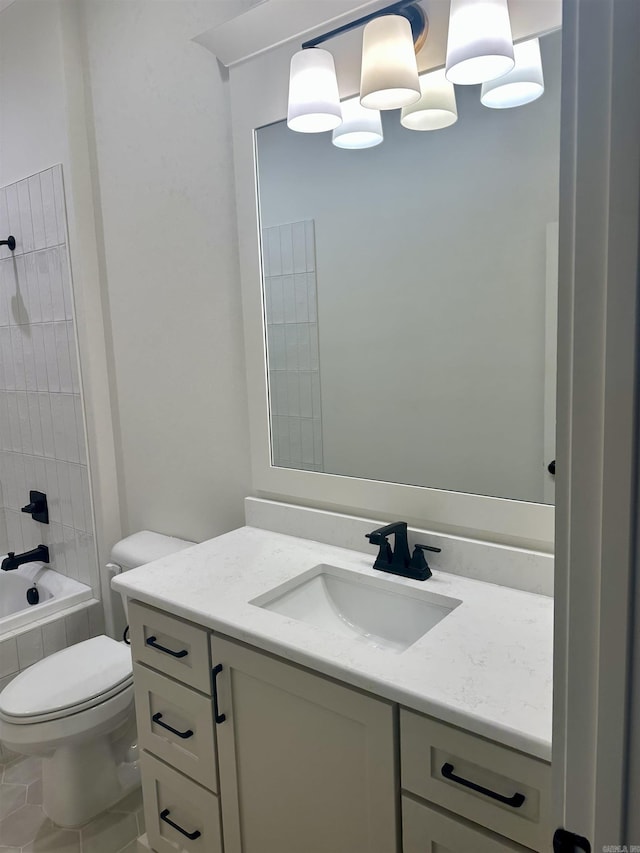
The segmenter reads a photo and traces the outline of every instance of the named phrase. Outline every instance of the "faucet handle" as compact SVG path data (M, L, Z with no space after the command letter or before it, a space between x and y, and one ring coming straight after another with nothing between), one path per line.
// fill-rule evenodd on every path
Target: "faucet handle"
M414 550L409 567L422 574L421 579L428 579L432 573L424 555L424 551L428 551L437 553L441 552L441 549L436 547L425 545L417 544L414 546Z

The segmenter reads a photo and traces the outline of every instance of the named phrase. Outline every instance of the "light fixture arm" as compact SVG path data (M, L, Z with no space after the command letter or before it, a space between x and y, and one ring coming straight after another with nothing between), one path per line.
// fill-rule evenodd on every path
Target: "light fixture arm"
M14 236L10 236L5 240L0 240L0 246L4 245L8 246L9 250L12 252L16 249L16 241Z
M409 21L412 31L416 53L421 49L425 42L428 31L428 20L422 8L413 0L397 0L399 1L377 11L307 41L302 44L302 49L313 48L342 34L363 26L375 19L387 15L401 15Z

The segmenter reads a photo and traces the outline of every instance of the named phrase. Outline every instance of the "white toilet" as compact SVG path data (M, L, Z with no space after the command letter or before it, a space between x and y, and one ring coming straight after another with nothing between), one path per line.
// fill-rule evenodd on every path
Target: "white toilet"
M38 662L22 672L0 693L0 738L9 748L21 754L42 756L43 762L43 808L48 817L59 826L72 827L84 824L111 806L139 784L139 772L133 748L136 737L132 666L129 646L105 636L98 636L60 651ZM120 541L112 551L110 569L128 570L189 547L194 543L145 531Z

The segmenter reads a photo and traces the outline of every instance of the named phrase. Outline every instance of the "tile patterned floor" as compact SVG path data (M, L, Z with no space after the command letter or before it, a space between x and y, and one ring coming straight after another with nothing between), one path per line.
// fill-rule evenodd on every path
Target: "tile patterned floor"
M0 853L137 853L136 838L144 832L144 819L142 809L142 797L139 789L128 796L107 812L78 830L64 830L57 827L46 817L41 807L42 795L41 762L38 758L0 755L0 784Z

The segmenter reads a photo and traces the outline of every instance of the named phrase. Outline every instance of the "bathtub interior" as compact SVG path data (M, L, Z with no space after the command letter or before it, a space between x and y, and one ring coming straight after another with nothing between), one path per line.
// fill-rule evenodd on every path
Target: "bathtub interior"
M0 635L12 631L88 600L93 597L91 587L58 573L44 564L39 562L26 564L11 572L0 572ZM38 590L38 603L30 604L27 598L27 591L34 587Z

